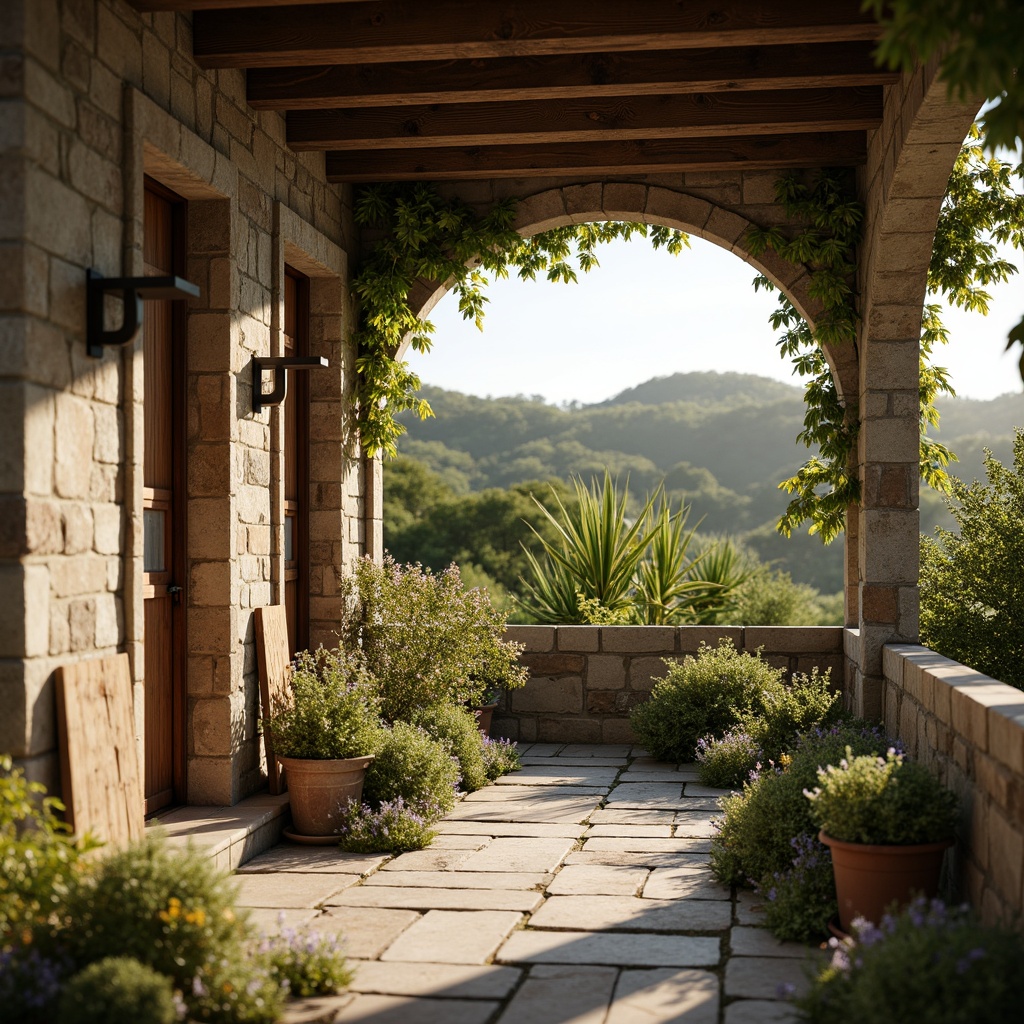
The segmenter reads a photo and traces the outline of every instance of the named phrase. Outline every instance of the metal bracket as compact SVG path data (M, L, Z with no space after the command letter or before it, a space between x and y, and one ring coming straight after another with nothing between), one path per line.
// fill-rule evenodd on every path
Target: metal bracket
M87 269L87 354L95 358L101 358L105 346L124 346L133 340L142 322L143 304L144 299L169 300L199 297L200 287L178 276L152 276L133 278L106 278L97 270ZM105 295L118 293L123 297L124 312L122 324L118 329L104 330L104 313Z
M259 414L265 406L277 405L283 402L287 393L287 370L307 370L320 367L328 367L330 362L324 357L253 357L253 368L252 406L254 414ZM266 394L262 391L264 371L274 371L274 385L272 391Z

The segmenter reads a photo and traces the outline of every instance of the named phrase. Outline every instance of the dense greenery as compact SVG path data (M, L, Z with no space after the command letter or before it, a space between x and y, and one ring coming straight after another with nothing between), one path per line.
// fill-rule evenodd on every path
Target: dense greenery
M948 504L959 531L936 529L936 536L922 538L921 561L921 641L942 654L1014 686L1024 688L1024 580L1020 571L1024 563L1024 430L1018 430L1013 445L1013 466L1005 466L989 453L984 461L988 484L975 481L969 485L955 479Z
M170 1024L179 1019L171 979L130 957L108 957L89 965L72 977L62 991L58 1006L59 1017L64 1024L138 1024L144 1020L148 1024Z
M363 796L373 805L402 799L407 805L427 816L439 817L454 807L460 780L458 761L453 757L448 745L433 739L424 729L398 720L386 732L366 773Z

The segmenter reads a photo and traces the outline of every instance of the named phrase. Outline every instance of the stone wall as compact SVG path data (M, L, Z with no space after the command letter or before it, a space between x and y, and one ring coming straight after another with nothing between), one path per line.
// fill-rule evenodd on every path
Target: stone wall
M911 756L932 768L944 784L957 794L961 802L961 821L954 871L962 893L988 921L1000 920L1019 924L1024 914L1024 693L918 645L889 645L884 648L884 723L889 734L900 739Z
M831 681L841 689L843 684L842 627L560 626L508 626L507 638L526 645L520 661L531 670L526 687L506 693L494 717L492 733L521 741L608 743L632 742L635 738L629 723L629 709L646 700L656 680L667 673L663 660L696 653L702 643L713 646L726 637L740 650L752 652L761 649L766 661L789 672L831 669Z
M0 6L0 237L4 272L0 277L0 423L5 445L0 460L0 707L0 750L11 752L37 777L57 788L52 674L58 665L124 650L131 656L139 733L143 723L144 621L142 560L143 374L140 342L94 361L85 352L85 271L89 266L114 277L142 275L143 180L149 176L189 202L186 273L203 291L188 310L186 389L187 570L184 580L188 732L187 799L193 803L232 803L261 786L252 609L283 600L282 416L273 408L251 413L252 356L280 355L284 265L291 264L310 278L310 352L329 356L332 369L310 375L310 627L314 641L329 634L338 571L379 535L380 503L374 468L361 458L351 426L352 360L348 257L354 248L350 190L326 182L323 154L295 154L286 147L283 117L247 108L244 71L202 71L193 60L190 17L173 13L141 14L123 0L5 0Z

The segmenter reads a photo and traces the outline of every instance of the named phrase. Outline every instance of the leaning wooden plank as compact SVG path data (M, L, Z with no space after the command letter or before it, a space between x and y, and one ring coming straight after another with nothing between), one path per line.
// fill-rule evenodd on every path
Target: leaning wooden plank
M55 674L63 796L69 822L76 833L91 832L109 846L118 847L142 838L144 831L144 805L134 725L132 688L128 656L122 655L88 660L58 669Z
M268 718L280 703L288 699L288 682L290 670L290 660L286 611L283 605L255 609L255 620L262 718ZM265 729L263 734L270 794L281 794L285 788L281 769L275 758L271 732Z

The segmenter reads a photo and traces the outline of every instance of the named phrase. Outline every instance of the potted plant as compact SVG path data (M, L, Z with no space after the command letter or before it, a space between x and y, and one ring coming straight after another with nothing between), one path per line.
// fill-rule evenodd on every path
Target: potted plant
M352 652L320 648L315 652L301 652L296 656L290 681L289 701L275 707L273 716L263 722L273 735L275 755L285 769L294 827L291 837L334 837L342 825L341 813L350 801L360 802L365 774L379 740L381 726L376 688L361 661Z
M874 755L853 757L850 748L839 765L818 770L818 787L804 793L812 803L812 818L821 830L818 839L831 849L841 927L847 933L856 917L877 923L892 903L907 904L916 893L931 897L937 894L944 851L953 844L957 810L956 798L927 769L890 749L884 758Z

